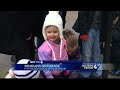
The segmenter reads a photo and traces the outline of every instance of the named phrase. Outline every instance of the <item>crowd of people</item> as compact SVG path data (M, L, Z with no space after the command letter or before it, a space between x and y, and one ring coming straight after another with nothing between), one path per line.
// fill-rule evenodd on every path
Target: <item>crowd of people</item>
M103 63L102 52L104 48L103 43L101 46L101 42L103 42L103 39L101 39L103 31L102 28L102 18L104 17L102 11L78 11L78 16L72 28L73 29L64 29L66 23L66 17L67 11L14 11L2 11L0 15L1 22L0 41L2 41L0 48L0 53L8 54L10 55L14 55L16 59L15 58L15 63L22 64L27 64L29 60L35 60L35 51L34 38L36 35L37 39L37 50L38 60L54 60L52 61L59 60L79 60L85 62L98 62ZM51 79L56 78L102 78L102 70L98 70L95 72L81 72L77 70L58 70L48 71L50 70L45 71L41 71L33 70L35 71L27 70L29 71L19 70L13 70L13 68L11 68L5 78L39 78L41 74L42 78L45 78ZM119 41L119 35L120 28L119 21L119 11L116 11L115 15L113 15L113 29L111 46L110 61L115 67L112 73L117 74L115 75L120 75L120 67L119 60L120 56ZM76 32L80 33L78 38ZM7 25L8 27L5 26Z

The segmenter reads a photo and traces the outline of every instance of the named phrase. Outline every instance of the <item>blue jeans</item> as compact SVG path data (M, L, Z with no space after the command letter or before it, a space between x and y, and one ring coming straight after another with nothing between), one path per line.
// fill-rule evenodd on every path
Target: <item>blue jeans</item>
M99 38L100 30L96 30L93 28L91 28L89 32L89 36L88 40L84 41L82 41L82 58L83 62L101 62L102 64L103 61L102 56L100 52L102 51L100 51L100 47ZM87 78L91 75L96 76L94 77L98 77L102 75L102 70L98 70L97 72L80 72L80 73L83 77Z

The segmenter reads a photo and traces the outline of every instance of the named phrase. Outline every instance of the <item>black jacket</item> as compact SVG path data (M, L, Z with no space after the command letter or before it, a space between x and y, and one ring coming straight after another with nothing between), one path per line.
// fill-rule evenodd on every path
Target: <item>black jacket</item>
M77 32L82 34L80 35L88 34L88 33L90 29L91 23L92 25L93 16L95 12L93 11L79 11L78 13L78 17L74 25L73 24L73 29Z
M31 35L39 37L43 36L42 35L42 27L44 20L45 17L48 12L44 11L0 11L0 53L9 54L14 54L22 52L22 53L27 52L31 51L29 50L31 49L29 44L31 44L25 39Z
M87 35L91 27L92 22L94 18L93 15L94 17L95 11L79 11L78 13L78 17L74 25L73 24L73 28L74 30L82 35ZM105 40L105 32L104 25L106 24L104 24L106 20L106 16L105 15L107 14L104 14L108 11L101 11L101 16L100 20L101 18L100 27L100 40L103 41ZM116 17L117 15L117 13L114 13L113 17L113 21Z
M111 62L116 63L120 63L120 19L119 17L118 20L113 29L112 34L112 43L110 57L111 57L110 61L111 59ZM120 13L119 11L118 15L120 18Z

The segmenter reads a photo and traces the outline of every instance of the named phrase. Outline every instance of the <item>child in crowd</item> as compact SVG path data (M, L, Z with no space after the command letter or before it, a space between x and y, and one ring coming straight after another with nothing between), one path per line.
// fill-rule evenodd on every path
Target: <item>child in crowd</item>
M66 41L67 45L66 48L67 46L67 51L69 60L79 60L80 58L80 49L79 51L80 48L78 46L78 40L76 32L72 30L66 29L68 30L64 30L63 33L64 38ZM32 71L29 76L25 75L31 71L23 71L25 70L20 71L16 70L17 71L14 70L13 72L12 67L9 71L9 74L6 75L6 78L30 78L30 75L32 75ZM79 78L80 77L79 74L78 70L75 70L71 71L71 72L68 77L69 78ZM24 59L22 60L21 60L17 63L20 64L27 64L29 60L25 59L27 60ZM62 72L59 76L56 77L62 77L62 73L63 74ZM38 74L36 78L39 78L39 76Z
M63 31L63 35L65 40L66 40L67 44L67 51L69 60L79 60L80 58L80 49L79 51L80 47L78 45L78 40L77 33L73 30L67 29Z
M63 37L63 24L61 16L57 13L60 13L56 11L49 11L49 13L46 17L43 25L42 33L45 40L43 44L38 48L38 54L39 60L68 60L67 50L66 45L66 41ZM67 76L68 76L69 72L68 70L64 71L60 70L54 70L50 71L46 70L47 71L43 71L44 74L46 78L63 78Z
M80 47L78 45L78 38L76 32L74 30L70 30L68 29L63 31L63 35L66 40L67 46L67 51L69 60L80 60L81 56L80 55ZM79 71L78 70L74 70L72 71L71 71L68 77L69 78L80 78Z

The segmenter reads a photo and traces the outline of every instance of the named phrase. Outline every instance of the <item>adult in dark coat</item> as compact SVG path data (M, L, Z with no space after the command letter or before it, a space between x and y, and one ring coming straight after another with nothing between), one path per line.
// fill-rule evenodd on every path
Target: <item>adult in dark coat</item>
M102 59L100 55L100 50L99 41L104 42L105 38L105 34L107 33L103 28L105 24L104 24L102 20L105 20L103 19L107 17L103 15L106 15L101 11L79 11L78 13L78 17L73 27L73 28L75 31L80 33L80 38L82 41L82 55L86 57L91 58L91 54L93 59L90 60L100 60L97 62L102 62ZM94 74L91 74L90 78L93 75L96 77L101 76L102 73L97 73L99 74L98 76L96 72L96 75ZM113 15L113 21L115 17L114 16L116 15ZM92 30L90 29L95 29L93 30L95 31L91 32ZM87 39L89 42L88 44L86 41ZM100 35L97 33L99 30ZM85 75L84 73L84 76L87 76L87 74ZM99 38L98 36L100 36L100 40ZM91 41L89 40L91 37ZM87 61L87 58L86 61L88 62L90 61ZM85 60L84 57L83 60ZM87 47L84 46L86 45ZM90 48L87 48L88 47ZM95 56L97 57L94 57Z
M118 15L118 19L113 29L112 34L112 43L110 57L111 57L110 60L112 64L113 62L114 67L113 74L119 75L120 77L120 11L116 14Z
M99 36L101 28L101 20L102 12L100 11L79 11L78 13L78 17L73 27L73 28L76 32L80 33L80 36L79 36L82 41L82 56L83 62L102 62L101 54L100 51ZM102 71L96 71L95 73L91 72L82 72L80 73L84 76L83 77L87 78L90 77L94 77L98 78L101 77L102 73Z
M17 62L21 59L25 58L30 59L34 59L34 48L35 50L34 43L34 36L36 36L40 38L42 36L41 32L42 33L41 29L44 21L45 15L46 12L44 11L0 11L0 53L8 54L11 55L15 55L16 57L16 62Z

